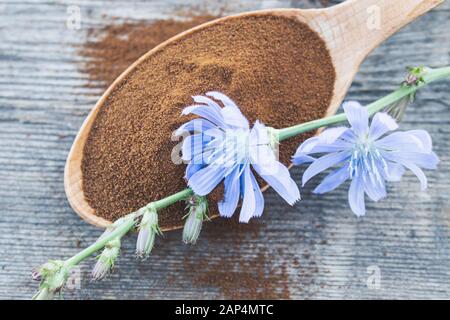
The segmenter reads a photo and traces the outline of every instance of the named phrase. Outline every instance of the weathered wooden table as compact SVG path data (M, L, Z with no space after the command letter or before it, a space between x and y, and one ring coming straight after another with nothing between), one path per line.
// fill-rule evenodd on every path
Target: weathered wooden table
M417 102L409 108L402 125L403 129L422 128L428 130L434 139L434 147L441 159L438 171L428 172L429 190L421 193L415 177L408 173L402 182L389 185L389 198L379 203L368 202L368 215L358 220L348 208L346 187L319 198L311 193L312 184L302 192L304 200L292 208L284 204L273 191L266 192L266 211L263 218L243 226L217 220L206 225L198 245L190 247L181 244L181 231L166 233L150 260L141 263L133 257L135 238L130 235L125 241L115 272L102 283L89 283L89 273L94 260L83 264L65 294L66 299L120 298L124 299L191 298L359 298L450 298L450 125L450 80L434 84L420 92ZM78 46L86 40L87 30L111 23L111 16L129 20L171 18L176 10L195 7L213 12L223 7L225 2L213 1L160 0L150 1L42 1L0 0L0 298L27 299L38 287L30 278L31 269L50 259L64 259L96 240L101 231L81 221L68 205L63 188L63 169L70 146L84 118L102 92L85 86L87 76L79 72L78 65L83 58L78 54ZM347 97L368 103L394 90L402 79L406 65L444 66L450 64L450 3L447 2L398 33L371 54L361 69ZM225 4L227 13L274 7L320 7L323 3L334 4L340 1L234 1ZM66 27L68 5L77 5L81 11L81 29L73 30ZM301 169L294 169L294 177L300 179Z

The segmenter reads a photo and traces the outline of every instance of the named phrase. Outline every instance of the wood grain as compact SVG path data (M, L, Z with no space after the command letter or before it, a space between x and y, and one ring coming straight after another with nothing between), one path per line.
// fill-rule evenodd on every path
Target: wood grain
M334 115L342 102L362 61L372 50L396 31L439 4L443 0L405 0L401 2L394 2L387 0L348 0L340 5L328 8L315 10L287 9L270 9L228 16L206 23L181 33L154 48L142 56L131 65L116 79L101 97L83 123L76 137L68 156L65 168L64 179L66 195L71 206L82 219L96 226L105 228L112 222L96 215L95 211L86 200L83 188L82 160L84 147L88 139L90 131L99 111L109 99L111 94L121 85L126 77L140 67L142 63L161 52L166 47L200 30L206 29L228 20L261 15L274 15L286 17L293 17L308 25L321 36L330 52L336 72L336 80L334 84L334 93L327 111L328 116ZM369 29L367 8L373 7L377 8L379 15L388 15L383 24L375 25ZM169 231L180 227L175 225L161 231Z
M319 180L312 181L302 192L303 201L293 208L286 206L272 190L266 193L266 211L263 218L236 230L229 223L218 220L205 225L202 237L195 247L182 246L180 231L168 233L158 241L153 258L146 262L138 262L133 258L134 235L127 237L114 274L104 282L92 284L88 276L93 260L81 265L81 289L66 291L65 299L88 299L224 298L237 296L220 282L206 281L200 276L211 271L208 267L226 260L231 284L239 288L239 274L248 271L262 272L266 281L275 284L270 288L260 288L267 296L316 299L345 298L371 299L380 298L406 299L415 298L433 299L450 297L450 200L449 196L450 182L450 109L449 80L432 85L421 92L416 103L410 107L402 124L403 129L422 128L428 130L433 137L435 149L441 159L438 171L428 172L429 190L421 193L416 179L409 173L402 182L389 185L389 197L381 203L368 203L368 215L357 220L348 209L345 187L320 198L310 193ZM86 87L87 76L78 71L84 58L78 54L78 47L86 41L88 28L100 28L111 22L111 17L128 20L167 18L188 7L204 7L213 12L224 8L225 1L74 1L82 10L81 30L71 30L66 27L67 1L6 1L0 0L0 174L0 299L28 299L37 287L28 277L32 268L50 259L64 259L96 240L101 231L80 220L69 206L64 193L63 172L66 157L75 136L84 119L101 94L101 90ZM446 2L394 36L373 52L363 64L350 90L348 98L368 103L395 89L401 80L406 65L442 66L450 64L450 4ZM252 1L226 1L227 14L273 7L321 7L321 1ZM366 284L368 266L379 266L381 274L380 289L369 289ZM303 168L295 168L292 172L298 182ZM247 294L243 284L241 298Z

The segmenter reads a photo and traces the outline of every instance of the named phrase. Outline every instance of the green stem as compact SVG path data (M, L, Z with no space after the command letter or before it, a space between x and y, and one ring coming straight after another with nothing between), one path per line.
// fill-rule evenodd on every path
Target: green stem
M110 241L116 238L121 238L131 230L136 225L136 219L140 214L136 212L129 215L129 219L126 219L110 233L102 237L93 244L72 257L68 259L64 262L65 266L69 269L73 267L103 248ZM413 93L422 87L434 81L442 79L450 76L450 67L436 69L429 69L424 78L424 83L414 87L403 87L367 106L370 116L395 102ZM323 119L316 120L290 127L278 130L279 141L281 141L302 133L323 127L347 121L345 114L340 114ZM165 208L194 194L190 187L177 193L160 200L150 203L158 210Z
M368 105L367 106L370 116L399 100L413 93L419 89L430 83L450 76L450 67L444 67L446 68L430 69L424 76L424 82L417 86L413 86L409 87L403 86L390 94ZM342 113L337 115L326 118L315 120L290 127L278 130L278 135L279 141L282 141L302 133L328 126L344 122L347 120L346 115Z
M94 243L80 252L74 256L68 259L64 262L66 267L70 268L78 264L90 256L94 253L100 250L110 241L116 238L121 238L134 226L136 222L134 218L135 214L132 216L134 217L127 220L112 232L98 240Z
M177 193L160 200L153 202L153 203L158 211L159 210L167 207L177 202L185 199L190 196L194 194L192 190L188 188Z
M78 264L96 252L100 250L110 241L116 238L122 238L131 229L135 226L136 222L134 218L138 215L133 213L131 217L109 234L103 237L90 246L80 252L74 256L65 261L65 265L70 268ZM190 196L193 195L193 191L189 188L160 200L156 201L152 203L158 211L159 210L169 206Z

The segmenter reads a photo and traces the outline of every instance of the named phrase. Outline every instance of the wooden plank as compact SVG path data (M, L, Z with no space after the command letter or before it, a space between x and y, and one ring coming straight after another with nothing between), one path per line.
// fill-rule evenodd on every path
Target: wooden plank
M379 203L368 203L368 216L357 220L350 212L346 200L346 187L320 198L310 193L318 178L302 191L303 201L293 208L287 207L273 191L266 193L266 212L263 218L246 226L238 226L228 221L217 221L206 224L201 239L195 247L182 246L180 231L168 233L157 244L155 253L149 261L139 262L133 258L134 236L128 236L114 274L104 282L94 284L89 282L89 273L93 260L81 266L82 281L80 290L66 290L66 299L137 298L243 298L247 297L290 298L359 298L363 299L384 298L450 298L449 218L450 160L450 97L448 90L450 81L434 84L420 93L417 102L410 107L402 125L403 129L422 128L430 132L441 161L438 172L427 172L430 186L427 192L420 192L416 179L409 173L401 183L389 185L389 198ZM67 153L81 123L101 93L98 89L85 88L87 76L79 72L79 64L84 58L78 55L78 46L86 41L88 28L107 26L113 16L132 21L142 19L167 18L182 9L204 7L213 13L224 7L221 1L151 1L74 1L82 10L82 29L70 30L65 27L67 2L31 1L0 1L0 152L0 278L0 299L28 299L37 287L28 277L32 268L52 258L62 259L72 255L95 240L101 231L81 221L68 206L63 187L63 170ZM405 65L441 66L450 64L450 6L448 2L395 35L374 52L364 63L349 93L349 98L368 103L395 89L403 75ZM226 3L226 12L232 13L270 7L321 7L320 1L234 1ZM369 266L378 266L381 273L381 288L369 289L366 284ZM292 171L298 182L302 172L301 168ZM247 282L242 275L254 274ZM226 275L228 281L218 280ZM332 5L341 1L327 1Z

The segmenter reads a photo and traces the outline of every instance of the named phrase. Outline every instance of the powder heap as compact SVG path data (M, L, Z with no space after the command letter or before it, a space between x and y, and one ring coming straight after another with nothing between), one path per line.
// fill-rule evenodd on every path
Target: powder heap
M265 223L263 219L255 220L248 224L239 223L237 216L230 219L217 219L206 225L201 235L202 241L208 241L208 246L220 250L224 248L227 252L214 251L214 253L200 250L190 250L189 254L185 255L181 265L187 277L191 278L194 286L198 288L217 288L222 296L218 298L235 299L290 299L289 288L288 261L292 258L280 251L276 254L264 247L257 245L264 236L261 231L265 230Z
M171 161L172 150L181 140L171 141L172 132L187 120L180 116L181 110L192 103L192 96L214 90L223 92L235 100L251 123L258 119L270 127L281 128L323 117L332 97L335 74L331 59L325 44L317 34L304 24L290 18L262 15L232 18L197 31L168 45L139 64L113 91L97 115L85 146L82 164L83 186L86 199L98 216L113 220L139 208L150 202L167 196L186 188L184 177L185 164L177 165ZM161 228L182 225L183 203L161 211L159 215ZM280 160L287 164L299 143L312 134L304 134L280 144ZM209 203L213 214L217 211L215 203Z
M291 267L299 268L297 257L281 252L275 255L270 255L271 250L264 246L259 245L262 234L266 228L264 219L254 220L248 224L239 224L236 217L232 219L218 219L206 224L200 238L214 248L227 248L227 256L219 252L209 253L204 250L189 250L180 261L180 270L183 270L182 274L192 279L192 285L201 289L210 288L217 288L222 297L230 299L265 299L269 298L280 299L288 299L290 282L286 269ZM81 66L81 71L87 73L90 86L106 88L132 62L153 47L171 36L195 25L210 20L211 16L205 15L186 21L163 21L119 24L115 24L92 32L96 40L87 43L81 50L81 54L86 58L87 64ZM302 279L308 279L312 277L311 270L302 268ZM172 285L179 275L173 275L169 273L168 284ZM247 253L254 252L253 256Z
M129 66L141 56L159 44L181 32L218 17L207 14L199 16L192 16L184 20L157 20L150 23L148 22L127 23L110 25L100 29L90 29L89 36L95 39L85 43L80 52L82 56L86 58L86 62L80 70L89 76L89 81L88 86L93 87L100 86L105 89Z

